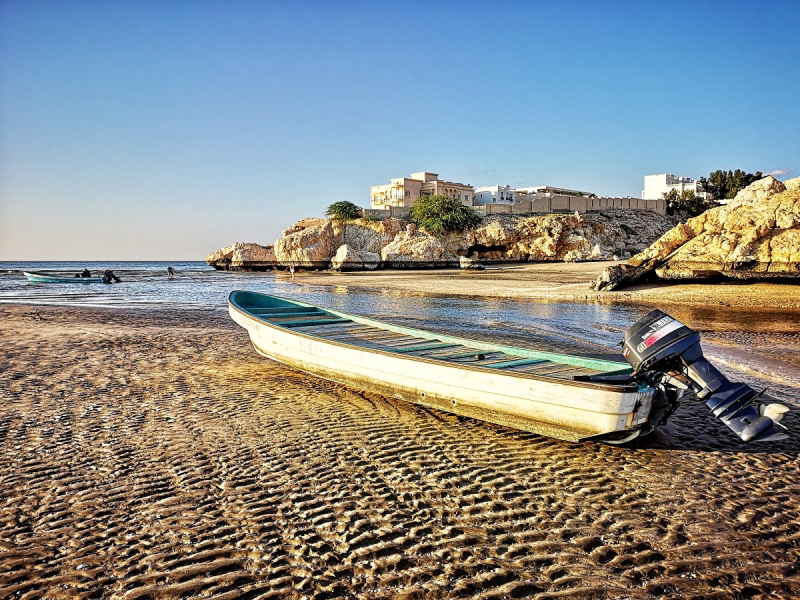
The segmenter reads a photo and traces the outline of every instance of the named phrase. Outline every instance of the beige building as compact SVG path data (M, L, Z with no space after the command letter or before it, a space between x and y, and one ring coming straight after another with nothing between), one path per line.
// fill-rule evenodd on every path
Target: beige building
M371 187L371 209L389 209L393 207L405 207L412 206L420 196L426 195L443 194L460 201L467 206L472 206L474 202L474 191L471 185L438 180L438 174L426 172L414 173L408 178L400 178L392 179L390 184Z

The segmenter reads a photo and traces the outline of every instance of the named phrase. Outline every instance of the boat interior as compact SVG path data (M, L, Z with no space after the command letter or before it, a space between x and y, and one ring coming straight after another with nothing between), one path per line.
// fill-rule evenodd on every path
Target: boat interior
M280 298L247 292L232 292L230 302L240 310L263 322L319 338L368 349L449 363L566 380L597 381L593 376L603 376L607 383L621 383L617 378L626 379L631 370L627 364L575 356L523 349L481 342L409 328L324 309Z

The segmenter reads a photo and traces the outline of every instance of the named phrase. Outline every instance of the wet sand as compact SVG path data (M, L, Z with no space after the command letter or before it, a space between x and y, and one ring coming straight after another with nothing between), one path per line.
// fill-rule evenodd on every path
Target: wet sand
M0 311L3 358L0 371L0 598L71 597L168 598L176 597L255 598L554 598L694 598L797 597L800 593L800 469L798 435L777 444L744 446L698 405L685 404L665 430L629 448L566 443L429 410L305 376L255 355L245 334L221 311L75 309L2 305ZM796 410L786 421L795 432L800 431Z
M661 282L636 285L622 290L597 292L589 290L589 284L601 274L605 267L618 262L601 261L577 263L528 263L491 266L484 271L473 271L454 269L408 270L385 270L369 272L338 273L334 272L309 272L297 274L296 281L313 284L387 290L411 294L490 297L535 300L586 300L612 303L621 302L665 305L727 306L757 308L800 309L800 279L797 284L779 283L751 283L734 280L723 280L716 282Z

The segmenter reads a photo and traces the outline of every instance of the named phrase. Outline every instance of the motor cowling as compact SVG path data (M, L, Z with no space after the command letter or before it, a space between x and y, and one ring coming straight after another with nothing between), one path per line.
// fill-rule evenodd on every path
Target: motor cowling
M744 441L772 441L787 438L786 429L779 421L788 408L779 404L759 405L754 402L762 395L746 384L731 382L703 356L699 333L659 310L653 310L635 323L625 332L623 340L623 356L634 369L636 377L647 381L654 386L693 391L699 400L704 401L713 414L724 423Z

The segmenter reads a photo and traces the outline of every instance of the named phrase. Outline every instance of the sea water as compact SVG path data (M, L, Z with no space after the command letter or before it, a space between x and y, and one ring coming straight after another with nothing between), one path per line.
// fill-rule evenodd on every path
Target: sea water
M0 303L20 303L71 306L226 311L229 292L240 289L275 295L407 326L535 349L592 356L622 361L619 347L624 330L653 307L619 303L546 301L414 294L403 291L366 289L337 284L340 278L332 278L332 285L313 285L304 283L302 273L294 278L284 271L252 272L218 272L203 262L0 262ZM733 344L717 345L712 352L729 365L771 374L783 383L800 383L795 337L800 329L800 312L732 309L728 307L694 307L672 306L664 309L673 316L718 341L733 340ZM39 271L69 277L81 272L86 267L96 276L110 268L123 282L108 285L95 283L30 284L22 271ZM167 266L173 266L176 274L173 279L168 278Z
M410 295L404 292L368 290L339 285L324 286L304 284L302 274L293 279L285 272L219 272L203 262L0 262L0 302L95 307L140 308L174 307L184 309L226 309L230 291L242 289L299 300L321 306L411 326L451 332L467 336L471 333L508 342L524 342L540 338L546 343L556 337L563 351L570 348L616 355L615 347L625 327L647 311L635 308L596 304L542 303L497 299ZM72 278L86 268L97 277L110 268L122 281L118 284L82 283L78 277L72 284L29 283L23 271L35 271ZM167 272L169 265L175 270L176 276L169 280Z

